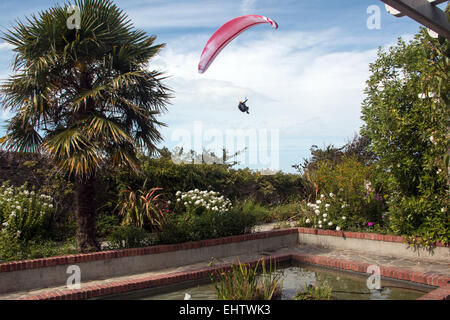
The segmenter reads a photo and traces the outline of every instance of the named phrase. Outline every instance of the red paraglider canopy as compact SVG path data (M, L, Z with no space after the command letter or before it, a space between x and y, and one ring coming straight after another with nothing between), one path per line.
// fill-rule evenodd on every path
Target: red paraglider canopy
M269 23L273 28L277 29L278 27L277 23L271 19L260 15L247 15L235 18L229 21L219 28L211 37L208 41L202 53L198 67L199 73L204 73L220 52L226 45L244 31L256 25L264 23Z

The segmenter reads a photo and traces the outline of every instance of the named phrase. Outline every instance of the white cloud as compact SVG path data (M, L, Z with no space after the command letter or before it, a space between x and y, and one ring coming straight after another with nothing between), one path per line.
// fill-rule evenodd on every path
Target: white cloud
M358 23L365 23L366 16L358 18L365 13L365 6L332 6L326 10L314 1L271 1L244 0L226 1L204 0L189 1L181 0L116 0L118 6L124 9L135 26L145 29L149 34L156 34L168 44L159 57L152 62L151 67L166 70L170 77L166 83L174 89L175 98L168 114L161 118L170 126L162 130L166 140L164 144L170 146L171 132L180 128L191 129L194 121L202 121L205 126L223 131L230 128L280 128L281 167L288 169L290 164L307 155L311 144L342 143L361 126L360 109L365 83L369 75L368 64L375 59L377 46L392 40L393 36L384 32L358 31ZM230 19L239 15L255 13L269 16L280 23L280 29L274 30L267 25L257 26L239 36L223 51L205 74L198 74L197 66L203 47L214 30ZM28 5L1 12L0 20L4 24L13 19L39 10ZM6 61L12 60L11 47L5 43L0 43L0 73L7 73ZM237 108L238 100L249 97L250 115L240 113ZM417 29L415 22L411 22L411 27L396 29L399 24L397 20L392 28L393 34L407 33ZM317 24L311 23L311 19L317 20L323 28L339 25L341 29L330 29L317 32L299 32L317 28ZM35 1L32 5L41 9L50 6L42 1ZM0 110L0 120L10 116L7 112ZM349 12L345 21L340 18L344 11ZM328 9L337 13L329 19Z
M0 50L11 50L15 47L14 46L8 43L4 42L0 42Z
M249 14L253 13L253 12L256 8L256 0L243 0L241 4L241 12L244 14Z
M203 75L198 74L197 69L200 54L207 37L200 35L193 40L198 46L196 50L187 50L183 41L172 41L162 53L153 66L163 66L172 77L167 82L174 90L175 98L168 114L161 118L170 126L163 130L166 139L165 144L170 146L171 131L181 128L192 129L193 121L202 121L205 127L218 129L223 132L230 128L280 129L280 148L286 152L308 150L311 144L332 143L343 142L357 131L362 123L360 119L360 106L363 99L363 90L369 75L368 64L376 58L376 49L361 51L347 51L333 52L330 47L340 31L334 29L317 33L278 31L270 31L260 29L236 39L226 47ZM238 101L246 96L249 98L250 115L240 113L237 107Z
M226 21L234 16L236 12L235 4L227 1L207 1L206 0L193 2L189 1L152 1L151 11L148 8L148 1L139 1L123 2L126 7L126 12L133 23L141 28L157 29L158 28L171 28L173 29L183 27L193 28L208 27L218 27L218 22L222 21Z
M5 121L11 118L12 116L12 115L8 110L0 109L0 125L2 121ZM0 131L0 134L4 133Z

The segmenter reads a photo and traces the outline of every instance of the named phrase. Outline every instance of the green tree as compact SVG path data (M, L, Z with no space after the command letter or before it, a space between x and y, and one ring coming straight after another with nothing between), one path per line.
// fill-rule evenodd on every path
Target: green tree
M317 145L313 145L310 149L311 155L310 159L304 159L302 164L295 164L291 166L299 172L305 174L309 171L310 173L316 170L322 162L327 161L333 166L338 165L345 157L355 157L360 163L369 164L373 163L377 160L376 157L370 149L370 141L367 137L357 134L355 134L348 142L341 147L336 147L332 144L320 149Z
M392 214L392 225L395 231L402 234L420 235L426 241L440 240L448 243L449 233L449 217L448 213L449 197L448 163L449 155L449 122L450 118L449 99L449 56L450 52L449 41L441 37L434 39L429 36L426 30L422 29L408 45L399 38L398 44L387 51L379 51L377 60L370 65L371 75L365 91L367 97L362 104L362 118L365 122L361 133L370 139L372 149L379 159L377 163L384 172L390 193L390 210Z
M155 118L162 112L167 111L166 106L170 97L169 91L162 83L164 78L159 71L149 71L148 63L165 45L153 45L156 38L134 28L127 15L109 0L76 0L75 4L81 12L81 24L79 29L68 29L67 20L72 14L67 12L67 8L58 5L16 24L13 28L4 33L2 39L14 46L15 58L13 66L14 75L3 82L1 104L15 113L8 123L6 135L2 139L2 144L5 149L21 152L45 153L54 158L59 168L69 173L75 184L75 201L77 224L77 240L79 248L83 253L100 248L95 238L95 190L94 185L96 172L103 163L115 166L128 166L137 172L139 165L136 155L137 150L154 151L156 143L162 139L157 127L164 125Z

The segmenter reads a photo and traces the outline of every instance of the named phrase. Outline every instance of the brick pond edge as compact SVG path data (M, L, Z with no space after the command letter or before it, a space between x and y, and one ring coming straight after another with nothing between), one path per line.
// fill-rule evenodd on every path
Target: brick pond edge
M182 243L178 244L160 245L138 248L114 250L82 254L69 255L27 260L8 262L0 264L0 272L9 272L32 269L50 267L58 265L65 265L111 259L126 257L155 254L213 246L261 239L298 233L297 228L289 229L279 230L232 236L221 238Z
M275 230L242 235L177 244L161 245L139 248L125 249L45 258L10 262L0 264L0 273L7 277L6 273L40 268L44 269L64 265L70 265L80 263L107 260L113 260L119 258L157 254L237 243L254 240L259 240L298 234L306 234L335 237L343 239L349 238L380 241L388 243L406 243L406 239L399 236L352 232L301 228L292 228L290 229ZM230 268L231 264L215 267L202 268L197 270L174 273L130 280L126 280L91 286L77 290L67 290L63 289L36 295L26 296L19 300L41 300L56 299L60 300L85 299L127 292L190 280L194 280L208 277L209 273L218 268ZM380 266L381 276L388 278L413 282L435 287L437 288L419 299L450 299L450 276L429 272L424 273L400 268ZM365 263L315 255L295 254L286 254L267 257L266 260L271 258L277 261L287 261L292 260L344 270L365 273L369 264ZM245 261L250 264L255 264L257 260ZM448 247L448 245L437 244L441 247Z
M213 272L219 270L230 270L231 264L218 265L220 266L206 267L194 270L173 273L148 277L120 281L90 286L76 290L58 290L46 293L24 297L18 300L80 300L124 293L187 281L196 280L207 278ZM438 287L417 300L450 300L450 277L445 275L418 272L399 268L380 266L381 276L387 278L412 282L431 286ZM352 271L362 273L366 273L367 267L371 264L314 255L290 254L284 254L262 258L266 261L286 262L294 260L298 262L329 267L341 270ZM255 266L259 259L241 261L251 266Z
M140 248L125 249L105 251L83 254L59 256L29 260L25 260L0 263L0 272L9 272L39 268L51 267L58 265L66 265L125 257L153 254L192 249L219 245L267 238L298 233L339 237L380 241L402 243L406 243L406 239L400 236L353 232L315 229L309 228L289 228L291 229L275 230L227 237L215 239L211 239L177 244L159 245ZM437 243L436 247L449 247L441 243Z

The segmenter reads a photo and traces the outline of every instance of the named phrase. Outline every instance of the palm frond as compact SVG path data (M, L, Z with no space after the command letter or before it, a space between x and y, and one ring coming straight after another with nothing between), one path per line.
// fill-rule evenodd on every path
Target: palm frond
M110 0L75 0L74 4L79 7L81 15L81 29L69 30L66 23L70 15L65 6L57 5L16 23L14 27L2 34L0 38L14 46L15 59L13 65L14 75L1 84L0 91L0 104L26 120L20 126L17 119L11 122L2 143L7 148L32 152L44 151L56 159L63 168L80 175L91 173L104 161L110 160L117 165L126 165L138 171L140 166L136 156L136 150L143 148L153 149L163 139L158 130L163 125L156 117L167 111L166 107L171 97L170 90L162 82L166 79L160 71L149 71L151 59L163 48L165 44L155 44L156 37L134 28L128 16Z
M7 129L7 134L2 138L1 147L7 150L18 152L24 152L35 153L39 151L40 146L42 139L40 135L35 129L33 125L29 123L29 119L28 119L21 114L18 114L10 120Z
M46 138L42 144L42 148L48 152L57 162L60 166L71 174L73 173L78 176L88 176L93 173L100 164L102 158L101 153L96 145L85 136L83 131L78 130L78 128L72 128L63 130Z
M88 134L91 137L95 137L98 139L113 141L115 143L119 143L123 141L128 141L129 143L133 143L133 138L116 122L111 119L99 116L93 116L89 118L90 131L89 129Z

